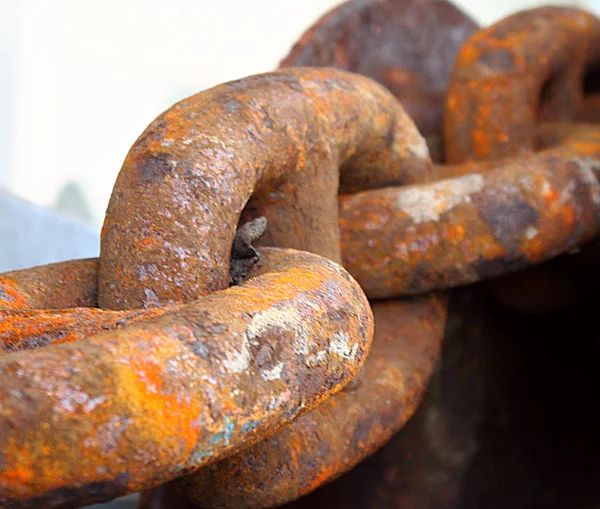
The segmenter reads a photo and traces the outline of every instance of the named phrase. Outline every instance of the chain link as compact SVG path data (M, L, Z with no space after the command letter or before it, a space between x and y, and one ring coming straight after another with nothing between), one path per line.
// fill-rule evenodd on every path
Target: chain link
M345 473L378 449L406 424L419 406L439 358L447 315L447 297L439 291L519 271L592 243L600 231L600 133L597 97L581 95L600 57L600 20L577 9L547 8L523 12L482 30L448 2L385 1L349 1L323 17L302 37L278 71L223 84L178 103L153 121L131 148L115 185L102 232L100 259L78 260L4 274L0 276L0 467L0 504L4 507L62 507L95 502L174 481L144 495L141 507L272 507L294 500ZM501 282L495 288L502 299L511 300ZM439 163L433 165L420 128ZM516 292L531 275L518 274Z

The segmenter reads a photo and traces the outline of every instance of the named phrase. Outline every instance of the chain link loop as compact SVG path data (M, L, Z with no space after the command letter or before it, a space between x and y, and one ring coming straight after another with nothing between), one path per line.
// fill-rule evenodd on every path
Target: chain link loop
M173 481L144 495L141 507L273 507L296 499L345 473L385 444L411 417L420 404L439 357L447 314L447 295L435 292L519 271L590 244L600 233L600 137L598 96L588 95L600 57L600 20L577 9L545 8L519 13L483 30L446 1L349 1L327 14L306 32L277 71L224 84L180 102L154 120L131 148L115 185L102 232L100 259L77 260L0 275L0 503L4 507L64 507L96 502ZM410 115L435 151L436 166ZM420 408L423 416L432 408L429 399Z

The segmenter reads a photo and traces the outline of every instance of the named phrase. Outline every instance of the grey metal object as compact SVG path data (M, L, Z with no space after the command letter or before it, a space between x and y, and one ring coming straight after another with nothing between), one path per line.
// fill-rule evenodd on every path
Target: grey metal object
M78 258L84 258L98 256L99 250L99 232L90 225L59 215L42 207L24 201L0 190L0 272L25 268L43 264Z

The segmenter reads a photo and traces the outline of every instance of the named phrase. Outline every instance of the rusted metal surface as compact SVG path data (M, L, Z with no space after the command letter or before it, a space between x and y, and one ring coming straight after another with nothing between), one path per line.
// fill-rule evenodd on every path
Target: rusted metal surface
M5 273L0 275L0 307L5 308L23 309L27 308L50 309L59 309L77 307L97 307L97 259L89 259L57 263L33 268Z
M5 273L0 276L0 353L35 348L52 344L73 341L98 333L125 325L128 321L157 314L161 311L133 311L126 314L94 309L97 305L97 259L89 259L51 264L45 266Z
M593 507L597 498L590 493L589 485L580 489L583 495L574 495L579 489L560 489L562 478L575 478L567 473L570 467L561 468L554 459L539 453L545 449L551 451L545 432L538 434L545 437L537 440L525 439L535 446L528 449L524 454L533 454L534 460L524 458L520 437L527 436L527 421L520 421L518 426L507 426L506 408L516 409L514 394L509 384L515 384L515 390L528 381L527 371L519 365L518 342L531 342L531 333L517 333L525 328L523 318L512 317L519 324L500 336L495 333L498 316L490 321L489 312L475 312L478 307L473 300L460 314L469 317L469 326L476 325L465 345L464 326L460 337L450 344L442 364L442 370L446 369L446 379L435 379L429 397L405 429L380 453L367 460L351 474L288 507L434 508L469 507L530 507L536 504L550 504L554 507L578 506ZM536 364L532 352L544 346L536 341L534 346L528 349L528 368L544 380L544 367ZM540 485L544 461L553 465L554 486ZM478 168L465 166L461 168L443 168L449 177L458 169L458 174L469 174ZM498 493L498 476L517 488ZM519 367L519 377L506 375L507 365ZM414 251L419 252L424 248L418 245L421 231L417 230L414 236ZM568 188L569 180L565 179L561 197L577 191ZM591 471L578 465L577 472L588 480ZM495 170L499 164L480 165L481 172ZM597 195L595 178L589 179L591 196ZM458 377L464 389L451 394ZM580 448L583 443L573 439L568 442L578 446L580 457L585 454ZM508 188L516 188L521 182L507 180ZM478 388L485 388L488 403L484 403L483 394L478 394ZM540 340L552 330L551 325L538 335ZM490 337L496 336L492 345L481 350ZM597 154L591 164L588 168L596 172ZM444 209L448 201L443 195L438 203ZM503 459L515 450L516 461ZM513 350L499 355L508 342ZM500 195L505 194L506 188L500 185L496 190ZM434 245L439 246L439 235L432 235ZM493 447L499 436L504 447ZM545 205L550 209L558 204L548 200ZM485 375L482 364L487 364L491 374ZM556 271L547 283L556 284ZM422 268L425 275L436 264ZM513 216L507 215L503 217L509 225ZM443 243L444 247L456 241L450 234L450 242ZM462 357L458 366L451 361ZM399 244L390 242L389 249ZM458 226L462 223L457 219L453 224ZM370 219L382 216L373 213ZM548 271L539 271L542 278ZM575 424L573 437L578 436ZM545 419L552 420L551 411ZM417 206L423 200L415 200ZM548 222L548 234L552 225Z
M73 341L118 328L142 319L163 314L167 309L135 310L124 312L109 311L97 309L98 258L49 264L33 268L5 273L0 276L0 353L17 351Z
M593 94L587 97L584 97L582 105L580 111L575 115L575 120L579 122L600 123L600 94Z
M341 198L340 213L343 261L358 279L369 295L382 296L382 292L409 292L444 286L450 287L527 266L566 250L597 235L600 224L600 189L594 173L600 166L600 131L595 128L558 125L541 129L539 138L546 151L531 157L496 164L498 169L445 182L409 187L371 191ZM330 480L345 470L339 458L360 459L366 451L346 445L337 412L327 414L328 404L334 405L342 399L339 395L269 439L236 456L201 470L186 480L174 482L176 487L203 507L271 507L301 495ZM180 495L166 488L148 498L147 503L174 503ZM384 435L364 441L375 451L389 435ZM481 187L468 193L467 182L474 177L481 179ZM306 475L324 471L328 474L312 484L306 480ZM493 221L506 221L515 228L500 235L502 224ZM367 362L358 378L370 381ZM367 385L372 400L383 394ZM398 256L398 245L407 245L406 256ZM373 407L374 416L382 416L381 405ZM376 267L366 265L365 259L376 260ZM452 235L455 229L465 228L462 235ZM341 416L354 415L351 410L339 412ZM363 406L352 405L359 416ZM420 217L409 214L407 210L419 211ZM360 426L361 420L357 416L353 422ZM517 189L513 197L506 190ZM500 243L503 238L512 240L507 244ZM383 390L385 397L390 398L390 391ZM448 232L445 240L439 232ZM465 458L460 471L467 467ZM455 480L457 490L461 481Z
M290 53L281 63L281 67L314 66L339 68L371 77L389 89L400 101L432 147L437 147L440 139L446 91L457 53L463 43L477 28L476 24L465 14L452 4L443 0L351 0L340 5L325 15L303 34Z
M322 278L337 318L328 317L320 302L310 301L310 271L291 266L282 289L271 280L249 295L242 288L227 290L228 295L244 294L231 307L215 294L187 307L170 309L161 317L66 345L53 346L35 353L6 355L18 387L28 379L27 398L6 383L7 430L16 419L30 425L48 419L56 426L59 420L49 411L75 413L62 420L61 434L52 427L32 430L34 437L13 433L3 453L7 457L2 496L9 501L26 500L31 504L61 505L73 497L105 498L159 483L260 440L344 386L365 359L371 335L370 311L365 301L347 291L345 297L332 278ZM349 186L369 173L401 175L408 183L426 178L431 167L425 142L391 94L371 80L338 71L297 69L250 78L222 86L182 102L158 118L134 144L117 181L103 230L99 275L99 305L110 308L150 308L195 298L229 283L229 260L237 224L244 208L247 217L268 216L270 227L265 243L301 247L339 258L337 191L339 176ZM57 439L65 451L80 443L89 444L76 462L67 456L56 466L56 453L44 452ZM211 315L201 307L207 300L222 308L219 316L207 324L193 322ZM197 353L184 340L195 335L211 334ZM169 414L167 407L186 401L191 410L178 416ZM103 446L101 429L115 445L101 461L98 456ZM300 359L312 373L310 381L295 369ZM69 400L66 410L59 398L72 393L86 401ZM164 444L166 429L177 429L171 446ZM144 458L161 445L164 450L150 463ZM311 329L310 315L318 315L318 331ZM77 359L66 369L57 358ZM23 408L23 399L46 401ZM293 290L303 296L296 301L285 293ZM90 413L72 412L91 403ZM360 292L356 283L348 277L347 285ZM216 356L222 363L222 372L214 365ZM235 325L225 322L228 312ZM184 396L182 388L197 394ZM210 208L203 203L225 204ZM209 365L202 366L204 351ZM26 484L35 477L35 488Z
M11 352L80 340L93 335L115 330L148 318L160 316L166 312L175 310L175 306L124 311L102 310L82 305L97 306L97 275L98 259L86 259L48 265L5 274L0 280L0 286L6 306L0 306L0 344L4 351ZM236 232L231 252L230 284L240 284L260 258L252 244L266 231L266 219L261 217L242 225ZM62 309L55 309L59 305Z
M599 234L600 224L600 127L558 124L541 126L538 130L538 143L544 150L527 157L493 162L466 164L469 173L456 178L417 186L389 187L341 197L339 209L342 254L344 266L357 280L370 298L387 298L462 285L524 269L586 244ZM7 350L78 339L107 328L120 327L143 318L147 312L118 313L88 309L37 313L7 309L0 314L1 338ZM568 297L568 277L557 278L560 272L549 278L537 269L526 287L530 309L544 308L543 300L536 305L536 292L547 300L550 288L559 288L552 293L559 300ZM507 299L521 291L512 278L506 282ZM82 263L83 276L74 278L76 282L85 280L86 271L92 270L90 260ZM78 287L87 294L94 294L93 281L88 287ZM480 168L481 173L470 173Z
M600 187L598 181L600 166L600 130L594 127L583 126L567 130L559 146L530 156L494 163L495 169L419 186L373 190L346 197L341 201L340 210L343 252L343 262L371 298L388 297L392 292L417 293L432 289L447 288L522 269L568 251L593 239L598 233L600 225Z
M509 17L474 35L463 47L459 53L448 93L445 132L447 143L447 159L449 163L489 160L530 153L536 148L536 123L547 119L569 121L580 115L584 98L591 71L600 64L600 21L590 14L577 9L549 7L525 11ZM523 311L541 310L568 302L565 298L570 292L570 282L559 274L553 275L549 270L537 269L518 278L493 280L487 286L502 302L512 302ZM528 304L523 303L526 292Z
M597 307L592 296L597 288L579 294L574 306L537 316L526 316L502 307L475 285L453 292L439 370L433 377L424 400L406 426L383 448L340 479L285 507L289 509L314 508L343 509L350 507L369 509L493 509L542 507L546 509L580 508L593 509L600 504L597 463L600 456L600 437L596 431L600 422L600 410L592 402L598 399L598 390ZM566 338L576 338L577 348L570 347Z
M389 132L390 128L393 132L392 136L386 135L389 140L382 140L380 135L378 137L376 132L371 134L376 140L370 141L368 136L365 136L365 132L360 132L356 135L362 144L359 144L358 149L356 147L346 146L345 150L347 151L348 155L352 157L353 163L346 167L345 175L342 175L342 183L346 183L346 188L351 188L353 182L357 181L361 183L361 185L369 185L362 182L366 173L365 170L365 165L361 166L360 165L361 158L368 158L368 164L375 165L380 165L386 170L383 172L378 172L383 175L375 174L376 179L385 178L385 172L393 173L393 179L396 181L399 177L402 181L402 178L409 182L415 179L422 179L427 177L430 166L427 156L427 151L422 139L418 135L411 122L410 123L397 104L390 99L389 99L391 107L391 111L383 110L383 125ZM127 343L127 333L129 329L127 328L115 333L115 337L119 337L123 342ZM257 212L257 205L251 202L247 210L249 209L256 214L258 212L265 213L265 209L261 209ZM356 171L354 176L351 171L352 164L358 164L361 171L362 172ZM331 168L329 174L333 173L335 178L334 183L337 183L337 174L336 170L337 166ZM340 154L338 153L334 157L330 155L335 161L338 166L340 163ZM115 190L115 195L118 196L123 193L118 184ZM379 146L383 141L384 145L383 147L384 155L378 154L376 152L382 150ZM363 455L359 454L358 458L349 459L350 463L358 461ZM279 239L271 240L272 243L284 242L281 236ZM388 127L385 121L388 115L394 115L388 123ZM144 270L145 275L152 274L152 270L146 270L147 266ZM147 322L143 322L139 327L150 327ZM381 94L380 89L375 88L375 92L377 92L385 98L386 94ZM349 346L346 346L344 351L348 353L352 351ZM178 168L185 165L178 162L174 167ZM108 229L105 225L103 235L107 235ZM408 408L404 416L404 420L406 419L410 410ZM361 149L366 143L367 149L363 148L365 152L361 154ZM161 226L168 230L171 224L167 222L167 226L165 228L162 223ZM371 89L368 94L372 97L375 93ZM349 142L348 138L344 138L343 143L348 144ZM172 313L178 313L181 311L175 311L169 310L169 315ZM164 212L164 209L157 207L159 213ZM346 90L339 90L339 94L343 95ZM426 380L422 380L421 391L426 381ZM200 169L198 171L195 177L200 177ZM291 74L298 75L300 71L295 71ZM325 230L324 225L317 233ZM140 316L141 311L136 311L137 315L135 316ZM212 459L218 458L218 454L215 454ZM168 235L162 234L161 238L165 238ZM358 366L360 363L360 359L357 358L357 364ZM341 163L344 163L344 157L341 157ZM196 465L186 466L186 468L191 468ZM112 212L109 208L109 217L111 216ZM191 158L196 155L195 154L187 156ZM100 276L100 280L102 280L103 276L101 272ZM251 443L249 439L247 439L247 445ZM127 170L128 167L126 162L125 166L127 174ZM237 212L237 217L239 217L240 209ZM185 144L185 147L191 145L191 143ZM336 475L334 470L330 475ZM330 76L331 72L328 72L326 76ZM110 316L119 316L114 313ZM298 183L293 184L299 187ZM335 129L333 134L337 134ZM120 224L119 228L122 228L122 224ZM103 322L101 326L106 326ZM81 333L81 328L77 331ZM377 418L377 414L372 417ZM275 116L272 112L272 117L276 117ZM316 166L317 162L312 163ZM321 74L325 71L319 71ZM189 140L186 137L184 141ZM155 484L155 481L149 484ZM415 171L417 168L420 172ZM395 107L396 111L392 111ZM380 121L382 119L374 119ZM235 224L237 224L237 220L236 218ZM279 223L275 222L275 226ZM370 445L370 447L374 447L374 445ZM348 464L345 468L349 468ZM66 485L70 485L68 481ZM127 489L131 489L130 485ZM169 145L172 146L172 145L169 141ZM13 318L16 316L13 313ZM331 82L329 86L331 89ZM402 165L397 163L404 163ZM333 338L335 341L335 334ZM133 420L134 423L138 421ZM364 79L360 78L359 81ZM171 212L168 213L172 216ZM284 231L280 234L283 235ZM354 80L356 78L350 78ZM143 145L143 141L140 143ZM325 187L325 184L321 184ZM334 198L336 198L334 192ZM142 275L140 271L140 276ZM93 337L92 340L87 341L93 341Z
M86 307L79 307L70 309L51 310L41 309L24 309L20 310L0 308L0 354L33 349L41 347L81 340L96 334L119 329L128 325L150 318L160 316L173 308L158 308L143 310L112 311Z
M303 249L340 261L337 200L338 181L352 186L353 179L382 178L388 173L409 183L423 181L431 171L427 146L406 113L390 93L371 79L333 69L289 69L224 84L182 101L157 118L133 145L119 174L108 209L102 235L99 274L99 305L106 309L125 309L162 306L170 303L188 301L228 285L231 244L243 209L247 219L265 215L270 226L261 244Z
M384 443L394 431L403 425L415 409L406 404L407 393L403 390L396 394L398 383L382 384L382 380L398 381L389 371L391 367L413 362L421 356L412 351L400 352L404 333L427 345L428 336L424 320L415 325L412 305L398 303L374 306L376 317L376 340L369 361L348 389L273 437L240 454L174 483L187 497L194 498L205 507L258 507L273 506L297 497L338 476ZM346 48L336 47L335 55L345 50L359 53L332 64L355 71L351 65L365 55L360 30L354 30L348 34L347 25L365 30L373 29L389 38L376 52L381 58L386 48L398 56L407 46L392 40L406 34L414 54L400 58L411 59L413 66L424 66L423 58L414 39L418 34L403 22L409 16L423 16L428 8L436 10L430 20L442 11L455 19L436 22L450 24L459 19L463 26L443 27L453 34L446 34L436 25L437 35L447 39L452 35L456 40L442 44L445 55L441 61L447 64L456 51L460 28L471 29L474 25L447 3L385 2L349 2L331 13L313 27L282 65L332 65L331 37L336 38L343 32L342 46L348 39L355 38ZM147 508L191 506L172 486L167 485L145 494L139 507ZM405 81L404 87L389 87L394 91L405 95L414 81L407 69L374 63L384 68L387 79ZM416 119L420 128L429 121L433 132L439 132L439 118L435 118L441 107L432 108L436 98L434 92L428 99L426 116ZM355 182L353 190L400 183L392 173L390 181ZM385 412L386 407L400 403L407 405L404 412ZM393 330L394 344L378 341L381 335ZM441 314L445 314L445 308L438 305L438 320L431 320L439 331ZM372 67L366 74L388 85L381 75L374 75ZM373 431L372 423L385 421L389 424ZM426 86L418 88L415 97L423 98ZM427 377L420 377L419 394L426 383ZM371 434L358 433L368 423ZM402 328L401 319L406 319L411 326ZM428 63L435 59L438 52L431 52ZM430 353L426 369L431 370L432 362ZM384 310L397 312L396 319ZM368 232L364 239L373 240ZM417 79L425 81L422 76L414 75ZM390 13L395 17L390 24Z
M470 287L452 292L442 350L442 358L432 378L422 403L403 429L392 437L388 444L339 479L284 507L288 509L312 508L411 509L459 509L464 486L464 480L474 456L480 447L478 434L484 419L485 385L485 353L495 330L486 309L487 299L483 293Z
M337 185L342 165L342 186L351 189L355 180L368 187L368 180L411 182L429 177L430 165L427 149L417 129L391 95L371 80L339 71L295 69L254 77L221 86L183 101L155 120L132 148L117 181L103 230L99 280L100 293L121 295L100 307L119 308L150 308L196 297L228 283L231 248L242 208L246 216L268 215L270 227L264 242L269 245L291 245L339 258L337 203ZM38 314L35 322L32 312L4 313L4 346L8 350L82 338L98 330L121 326L133 319L142 319L143 313L118 314L86 310ZM72 282L59 298L62 302L27 302L26 295L33 290L46 296L56 293L62 271L70 271L70 264L38 269L21 286L20 307L56 308L96 277L93 267L81 266L81 274L67 274ZM7 274L2 293L14 308L18 294L12 276ZM90 283L85 288L91 295L78 296L77 305L95 300L95 287ZM54 270L56 280L43 280ZM220 207L208 207L206 203L225 203ZM289 95L298 97L290 104ZM296 200L287 199L292 191Z
M255 278L248 287L224 291L228 296L242 294L232 307L219 295L205 297L187 307L168 310L163 316L77 342L4 356L2 404L8 436L0 476L3 498L13 503L56 505L116 495L165 481L265 437L345 385L364 361L370 338L370 311L356 283L349 279L342 283L323 277L312 288L310 271L299 266L281 277L284 290ZM270 225L265 244L301 247L339 259L337 200L338 179L350 189L355 181L386 179L387 173L408 183L427 179L431 167L425 142L393 96L372 80L335 70L293 69L226 84L179 103L152 123L130 151L115 186L103 231L99 273L99 305L104 308L144 309L190 300L228 284L233 239L239 219L266 215ZM329 308L309 298L320 290L329 294ZM197 353L189 343L206 334L211 334ZM222 309L214 319L202 306L209 302ZM188 412L171 413L181 402L189 402ZM27 434L15 431L16 421L32 428ZM311 372L310 380L297 370L299 361ZM68 453L84 445L76 458ZM307 361L310 355L314 347L315 365ZM105 452L103 440L114 444ZM296 301L286 291L303 296ZM214 347L206 361L201 355ZM161 448L150 463L151 451ZM74 359L67 368L64 358ZM312 330L310 316L316 315Z
M446 158L448 163L462 163L468 160L488 160L521 154L534 149L536 124L540 119L540 110L546 113L541 120L563 121L571 120L580 108L583 97L583 82L586 69L600 64L600 21L589 13L573 8L546 7L517 13L477 33L460 49L448 91L445 115Z
M185 479L174 482L173 486L202 507L223 508L251 508L274 507L303 495L341 475L380 447L407 422L419 404L439 355L446 316L445 298L437 296L426 296L410 299L372 302L375 319L375 337L369 357L360 372L346 388L313 411L297 420L272 437L237 455L198 471Z
M205 297L183 308L133 326L72 343L0 357L0 434L3 438L0 460L0 501L3 507L55 507L107 499L166 481L264 438L341 389L352 377L367 355L372 333L372 315L364 295L356 283L337 264L306 252L265 250L250 282Z
M384 444L408 420L419 403L436 360L446 314L445 299L431 296L375 303L376 339L368 362L344 390L368 354L372 323L367 299L351 277L332 262L304 253L266 249L261 257L251 244L264 231L263 221L240 223L266 215L270 227L260 244L312 251L342 262L371 298L392 297L465 284L530 266L595 240L600 226L600 129L592 126L537 125L540 119L584 119L583 104L592 103L589 72L598 58L598 20L577 10L551 8L518 15L485 31L494 41L489 48L478 33L461 53L448 106L459 137L471 121L471 155L453 160L462 163L431 168L427 147L408 116L388 92L369 79L336 70L294 69L234 81L183 101L156 119L131 149L115 187L104 228L100 270L92 259L2 275L0 282L0 344L8 351L52 347L0 356L0 436L8 438L0 450L0 505L11 507L59 507L105 499L177 479L145 495L142 507L215 507L271 507L297 498L340 476ZM472 471L474 465L495 466L486 441L502 422L503 414L485 406L480 387L494 406L507 403L501 355L481 353L482 331L466 351L454 340L427 400L405 432L380 454L379 471L362 470L297 504L315 507L454 507L464 488L471 489L466 507L479 507L492 477ZM350 1L331 12L310 29L282 65L332 65L368 74L408 101L427 133L439 132L441 98L455 50L475 26L447 2ZM474 111L463 105L481 99L477 71L495 98ZM414 43L426 25L435 35L433 49ZM514 286L526 305L537 305L534 292L525 296L520 276ZM520 83L497 77L516 61ZM530 500L514 496L508 506L531 506ZM462 391L443 393L457 375ZM549 289L557 280L540 271L541 280ZM568 35L551 40L548 35L564 28ZM516 139L529 125L528 138ZM422 184L444 176L446 181Z

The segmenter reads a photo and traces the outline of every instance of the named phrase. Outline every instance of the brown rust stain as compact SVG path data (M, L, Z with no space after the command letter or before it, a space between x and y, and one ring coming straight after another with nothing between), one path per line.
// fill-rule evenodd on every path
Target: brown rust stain
M536 124L540 121L570 121L581 109L584 89L583 82L588 68L600 65L600 21L591 14L575 8L544 7L524 11L508 17L486 29L478 31L462 48L458 55L448 91L445 115L446 158L448 163L462 163L468 160L486 160L518 155L534 148Z
M433 0L382 1L378 0L359 1L351 0L336 7L322 17L301 36L290 52L280 64L282 68L305 66L331 67L351 71L373 78L391 91L402 103L422 134L427 137L441 135L444 98L456 56L463 42L476 31L477 27L473 21L450 2Z
M426 144L400 105L387 90L368 78L332 69L288 69L224 84L180 102L156 119L132 147L119 174L103 226L99 275L99 305L107 309L125 309L161 306L193 299L227 285L231 244L242 212L246 209L244 220L265 215L270 226L261 244L304 249L339 261L337 184L365 180L370 175L402 177L406 183L421 181L429 176L430 166Z
M128 479L122 493L162 483L266 437L345 386L366 357L372 335L371 310L355 281L333 263L270 251L257 270L270 271L240 287L198 298L225 285L232 239L240 217L268 216L270 227L265 244L300 247L339 258L337 203L338 179L347 189L375 174L384 181L388 176L407 184L428 179L430 168L427 147L406 114L390 94L370 79L334 70L297 69L257 76L226 84L179 103L152 123L132 148L117 181L102 234L103 243L98 280L101 308L160 308L159 316L85 339L30 352L18 352L2 357L0 404L4 410L0 426L7 441L1 457L0 494L3 503L26 505L44 497L49 506L62 504L75 486L115 486L114 479ZM81 292L81 288L93 288L94 266L71 296L55 302L68 309L76 302L95 302L95 295ZM9 479L34 472L36 486L15 484L2 477L5 471ZM54 307L48 292L27 306ZM41 268L39 288L53 288ZM164 306L183 301L195 301L180 308ZM72 317L84 311L73 310L62 315Z
M469 161L486 161L531 154L537 147L538 121L594 120L594 97L585 99L584 94L593 91L594 73L600 64L600 21L590 14L575 8L546 7L525 11L506 18L486 29L480 31L465 44L459 55L449 89L445 119L445 134L447 141L447 161L455 165ZM551 280L551 274L543 275L543 270L537 270L530 276L526 273L520 276L530 299L539 303L535 307L544 308L552 302L563 302L562 296L569 294L568 285L559 277L552 283L548 282L544 287L557 289L552 295L541 289L536 296L533 290L535 280ZM508 281L497 279L487 286L504 302L521 301L515 278ZM574 223L581 220L577 208L560 207L563 213L557 220L556 228L564 228L570 231L583 230ZM564 198L550 190L544 203L548 210L555 208ZM570 147L589 154L589 142L572 143ZM572 190L577 194L582 190L575 180L577 189ZM579 162L572 162L585 170ZM531 244L542 239L538 236Z
M26 506L45 500L48 507L64 504L68 494L86 499L74 486L113 486L115 478L128 479L117 494L159 484L262 439L344 387L364 361L372 334L371 312L356 282L329 261L319 268L330 276L315 280L315 271L300 262L308 255L297 254L287 270L257 278L243 288L226 290L227 299L213 293L186 307L173 308L163 305L193 299L222 286L222 271L228 267L231 239L245 206L247 216L267 215L271 227L265 243L301 247L339 258L337 207L338 179L348 188L375 172L411 183L429 177L430 164L426 145L407 115L389 93L371 80L339 71L294 69L230 83L181 102L156 120L133 147L118 178L102 233L103 243L99 274L100 305L121 308L160 308L152 319L77 341L30 353L5 355L0 405L7 410L0 425L7 440L0 473L0 501ZM87 313L98 316L89 331L82 331L73 320L70 325L82 337L114 319L119 327L130 314L75 310L40 313L40 328L55 319L76 320ZM271 251L272 267L285 265L285 257ZM36 478L36 486L13 483L31 474ZM36 287L52 286L42 268ZM19 313L7 311L6 320L18 322ZM303 94L290 106L290 90ZM204 204L218 201L225 205L211 210ZM50 302L47 294L44 299L28 304L33 307ZM32 428L27 436L17 431L23 426ZM211 308L218 316L206 324ZM66 309L81 296L74 294ZM219 264L220 250L227 255ZM89 502L98 496L89 492Z
M448 288L523 269L585 244L597 236L600 226L600 185L597 180L600 169L600 130L593 126L559 126L547 126L546 138L554 138L559 144L532 155L484 164L485 171L424 185L368 191L342 198L340 204L340 226L342 233L343 263L372 298L382 298L404 293L418 293L433 289ZM471 163L468 168L476 170L477 164Z
M0 308L24 309L28 308L47 309L55 309L79 307L97 307L97 259L87 259L49 264L44 266L4 273L0 279Z
M370 297L389 297L464 284L528 267L587 242L598 233L598 182L600 139L597 128L589 126L576 127L558 124L542 126L539 136L543 151L525 158L481 164L483 172L423 186L372 191L342 198L340 224L345 265L363 286ZM497 226L498 209L510 195L511 204L507 213L502 215L502 228ZM475 170L480 163L469 163L469 171Z
M0 466L0 499L4 506L35 507L42 496L48 508L63 505L65 493L77 493L79 504L88 500L75 486L106 483L126 473L127 481L112 496L156 485L263 438L341 389L350 380L367 355L372 334L372 315L366 299L357 284L337 264L304 252L264 250L261 262L245 285L209 295L189 305L166 312L163 316L77 342L3 356L0 360L0 431L3 437ZM262 341L285 341L289 347L278 349L280 368L276 379L254 357L252 347ZM289 324L280 320L290 308L301 314L302 322ZM324 352L313 365L307 367L305 353L312 350ZM344 336L344 349L340 350L332 340L337 335ZM98 501L97 494L89 493L90 500ZM55 499L48 494L61 493Z
M175 481L171 486L201 507L257 508L277 506L306 494L341 475L380 447L399 429L406 423L420 402L439 354L446 316L446 303L442 296L429 296L372 303L375 319L375 336L371 352L361 371L345 389L308 414L300 418L272 437L257 444L243 453L202 469L188 477ZM172 492L172 497L177 501L177 494Z

